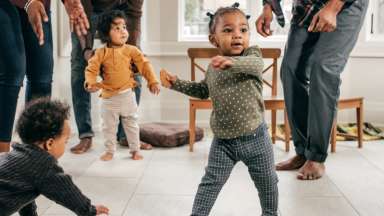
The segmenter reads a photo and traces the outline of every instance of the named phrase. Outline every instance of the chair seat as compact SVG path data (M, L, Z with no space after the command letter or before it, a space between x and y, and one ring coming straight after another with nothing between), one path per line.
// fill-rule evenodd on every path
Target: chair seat
M339 99L338 104L338 109L345 109L358 108L362 106L364 98L362 97L353 97L349 98L343 98Z
M263 96L265 108L267 110L275 110L279 109L281 110L285 109L285 107L284 98L281 96Z

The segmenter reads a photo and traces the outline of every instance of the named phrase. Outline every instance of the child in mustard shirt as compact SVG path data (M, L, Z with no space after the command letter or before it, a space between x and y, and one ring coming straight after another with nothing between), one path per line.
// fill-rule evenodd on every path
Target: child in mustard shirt
M156 94L160 93L160 87L155 75L153 68L149 62L140 51L137 47L126 44L129 36L126 25L126 18L123 12L119 11L111 11L106 13L102 16L98 26L98 31L102 42L107 45L96 50L94 56L89 60L88 65L85 71L85 89L90 92L95 92L102 88L100 96L102 99L102 109L103 131L106 149L100 159L104 161L112 160L116 147L116 135L119 119L121 116L123 127L128 138L132 159L139 160L143 158L139 153L140 145L137 106L133 89L136 85L131 68L131 61L137 66L138 70L148 82L148 86L151 93ZM97 78L98 74L102 76L102 81L98 83ZM99 73L102 66L103 68L102 74Z

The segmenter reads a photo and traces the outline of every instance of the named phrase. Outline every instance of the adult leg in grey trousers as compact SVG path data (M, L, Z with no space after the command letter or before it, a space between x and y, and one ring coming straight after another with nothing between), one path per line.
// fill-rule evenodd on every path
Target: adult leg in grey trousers
M339 97L340 75L344 68L351 52L357 40L366 11L368 4L368 0L357 0L350 5L345 5L337 17L337 29L333 32L328 32L312 33L308 32L306 28L295 25L292 25L290 31L281 70L281 76L283 85L285 101L294 144L297 156L287 161L277 164L276 168L279 170L294 169L301 167L298 177L301 179L315 179L319 178L323 175L325 168L323 164L327 157L327 151L329 144L330 136L333 123L337 110L337 101Z

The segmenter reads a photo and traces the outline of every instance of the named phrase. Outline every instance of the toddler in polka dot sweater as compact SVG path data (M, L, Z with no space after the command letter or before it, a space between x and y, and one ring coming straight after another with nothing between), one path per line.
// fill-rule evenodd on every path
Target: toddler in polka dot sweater
M270 139L264 119L264 104L262 96L262 90L263 82L262 78L263 62L260 49L256 46L249 46L249 32L248 17L238 7L238 3L230 7L219 8L214 14L208 14L210 18L209 29L209 40L219 51L220 55L213 57L203 80L199 82L181 80L164 69L161 73L162 85L166 87L197 98L204 99L211 98L213 106L210 123L214 136L209 155L209 159L205 174L200 184L195 198L191 216L197 216L208 215L222 187L229 177L234 165L240 160L247 166L252 179L259 193L260 202L263 216L277 216L278 200L277 176L275 171L273 153Z

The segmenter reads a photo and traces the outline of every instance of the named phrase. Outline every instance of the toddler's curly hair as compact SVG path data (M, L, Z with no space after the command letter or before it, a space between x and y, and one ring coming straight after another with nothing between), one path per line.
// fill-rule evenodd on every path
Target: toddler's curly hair
M23 143L28 144L38 144L46 141L51 138L59 137L62 133L65 119L68 120L70 115L69 112L70 109L68 104L61 102L58 100L51 100L47 97L34 100L29 103L21 114L18 120L16 128L17 132Z
M127 17L126 16L122 11L118 10L110 10L112 11L108 11L102 14L100 19L98 22L97 29L100 39L102 43L110 43L111 41L109 34L111 29L111 26L116 18L120 18L125 20L125 22L127 21Z

